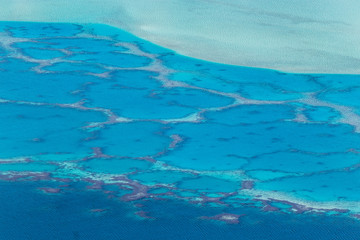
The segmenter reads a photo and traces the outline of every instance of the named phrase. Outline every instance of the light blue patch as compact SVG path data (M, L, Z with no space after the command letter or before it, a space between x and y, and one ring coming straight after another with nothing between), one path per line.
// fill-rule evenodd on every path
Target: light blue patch
M28 156L43 153L75 152L79 154L90 152L90 149L84 148L83 143L84 139L90 136L82 127L84 127L93 121L102 121L106 119L104 115L98 112L84 111L46 106L11 104L0 104L0 158L20 156Z
M237 107L228 109L222 111L210 112L205 114L205 118L212 122L220 123L229 125L248 124L256 124L269 122L282 121L286 119L291 119L295 118L295 114L293 107L286 105L242 105Z
M266 182L257 183L257 189L263 190L288 192L297 197L313 201L358 201L358 195L356 190L360 188L360 183L354 179L359 179L360 176L359 171L343 172L323 173L316 174L309 176L287 178Z
M4 28L10 31L14 37L35 38L53 37L62 36L72 36L81 32L81 26L73 24L51 23L29 22L0 22L0 28Z
M99 147L103 148L106 154L127 157L143 157L157 154L165 149L168 145L170 141L168 137L157 134L161 129L162 124L147 122L136 122L132 123L126 123L109 126L102 130L98 138L87 142L86 145L92 147Z
M305 116L311 121L320 122L332 122L332 121L340 119L341 117L340 113L336 111L331 108L327 107L307 107L305 111L304 112Z
M245 170L249 170L262 169L278 171L305 173L324 171L340 169L357 164L360 160L359 156L354 153L345 153L323 154L308 154L300 152L279 152L275 153L260 155L249 159L249 163L244 167Z
M210 177L199 177L195 179L193 179L185 180L180 183L182 184L179 184L179 188L184 189L199 190L197 191L204 192L210 192L208 193L217 192L234 192L238 190L240 186L239 183L235 182L228 181L216 178Z
M35 163L31 162L29 163L18 163L4 164L0 164L0 174L2 171L6 171L25 172L51 172L55 171L58 167L56 165L52 165L40 163Z
M132 172L136 170L141 170L148 169L151 165L152 164L144 160L128 159L105 158L101 159L102 158L94 158L96 159L91 159L84 162L81 162L80 165L81 166L85 167L87 171L101 173L122 174Z
M149 172L139 173L135 175L128 176L132 179L137 180L146 184L154 184L158 183L169 184L175 184L181 181L186 178L194 178L194 175L193 175L186 173L167 171L151 171L153 172Z

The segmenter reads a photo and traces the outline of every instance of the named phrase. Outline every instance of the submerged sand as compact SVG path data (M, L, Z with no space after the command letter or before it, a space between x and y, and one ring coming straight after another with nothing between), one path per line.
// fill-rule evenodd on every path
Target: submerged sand
M174 0L170 1L160 0L153 1L147 0L130 1L126 0L61 0L14 0L10 1L0 0L0 21L36 21L92 23L105 23L124 29L140 37L188 56L222 63L254 67L269 68L289 72L326 73L335 73L360 74L360 56L360 18L358 12L360 8L360 2L356 0L343 0L295 1L281 0L276 1L256 0L249 1L221 0Z

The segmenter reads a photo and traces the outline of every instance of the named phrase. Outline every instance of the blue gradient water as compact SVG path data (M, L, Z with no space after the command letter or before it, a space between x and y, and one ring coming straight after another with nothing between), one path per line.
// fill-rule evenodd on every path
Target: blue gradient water
M238 225L224 224L198 219L198 215L215 215L223 208L201 208L175 201L151 201L145 203L144 209L153 215L156 219L143 220L129 214L134 208L113 199L104 198L100 192L78 191L84 186L72 185L67 193L59 195L44 195L33 190L40 186L46 186L51 183L1 183L1 188L4 192L0 197L1 222L0 226L1 234L0 239L37 239L41 240L52 239L66 240L79 239L148 239L152 240L159 239L252 239L256 240L269 239L277 239L281 240L292 239L298 240L307 239L317 239L321 240L334 239L356 239L360 233L358 223L353 220L340 217L308 216L275 213L269 214L259 213L256 209L248 208L241 208L241 213L247 214ZM107 212L99 213L93 213L89 210L95 208L106 208ZM6 224L2 223L6 220Z
M184 57L138 38L118 29L103 25L89 25L1 22L0 30L0 239L223 239L358 239L360 235L359 167L360 153L360 124L359 107L356 100L360 76L288 74L269 70L222 65Z

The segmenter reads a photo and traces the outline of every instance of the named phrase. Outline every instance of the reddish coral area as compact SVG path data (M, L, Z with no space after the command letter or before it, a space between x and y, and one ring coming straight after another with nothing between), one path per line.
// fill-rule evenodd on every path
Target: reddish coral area
M59 188L45 187L41 187L43 188L37 188L40 190L44 192L45 193L49 193L53 194L56 193L60 193L61 191L61 189Z
M238 224L239 222L239 218L245 215L232 214L230 213L223 213L213 216L203 216L199 218L209 220L215 220L224 222L228 224Z

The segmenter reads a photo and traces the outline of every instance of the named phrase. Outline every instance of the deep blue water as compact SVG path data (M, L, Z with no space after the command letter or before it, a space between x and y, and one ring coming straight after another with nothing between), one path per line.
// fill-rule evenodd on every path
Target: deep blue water
M0 22L0 239L248 239L360 239L360 199L358 195L360 188L360 120L358 98L360 76L352 75L291 74L262 69L216 64L182 56L112 27L94 24L86 25L12 22Z
M0 226L0 240L23 239L35 239L39 240L56 239L62 240L94 239L198 239L247 239L251 240L272 239L284 240L291 239L297 240L308 239L340 239L357 240L360 233L360 224L356 220L337 217L291 215L275 213L262 213L250 208L231 209L244 215L238 225L232 225L197 219L198 216L215 215L224 209L204 208L196 207L176 201L149 201L144 203L144 210L157 219L139 219L132 213L133 208L127 204L105 198L101 193L94 191L79 191L79 186L71 186L66 193L59 195L45 195L33 190L40 186L48 186L50 183L8 183L2 182L0 186L2 193L0 197ZM106 208L107 212L95 214L89 211L95 208Z

